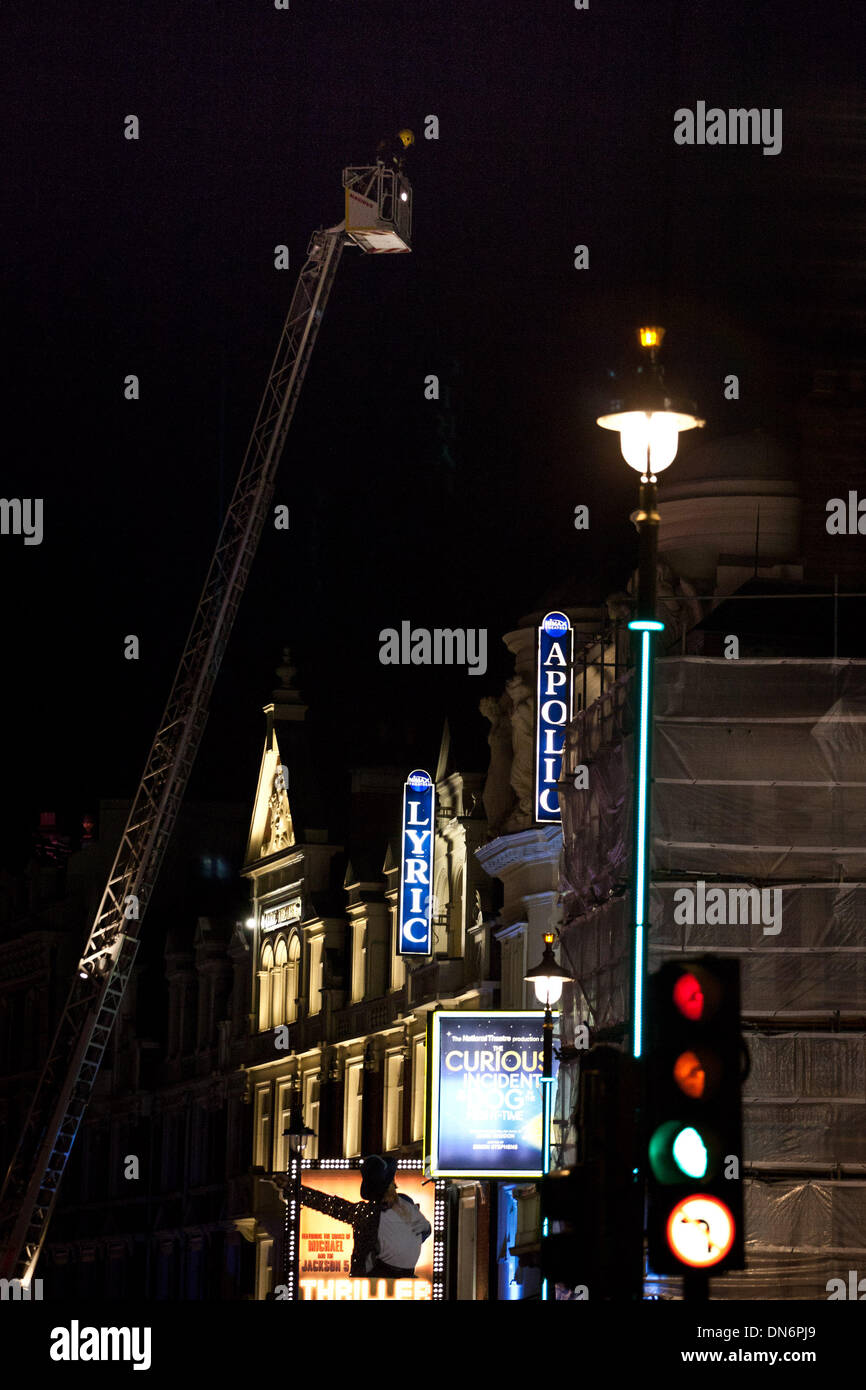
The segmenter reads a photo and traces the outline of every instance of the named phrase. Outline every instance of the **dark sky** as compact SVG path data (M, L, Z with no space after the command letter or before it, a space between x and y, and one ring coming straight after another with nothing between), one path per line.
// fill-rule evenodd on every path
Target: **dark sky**
M282 644L291 644L317 736L337 765L374 753L390 762L435 763L441 717L450 712L483 767L487 725L474 711L510 671L500 635L567 581L596 599L623 582L634 559L633 483L612 439L593 425L608 370L622 360L636 324L651 313L667 326L667 370L684 378L715 433L763 426L784 433L812 366L856 352L864 300L863 255L851 232L864 194L844 174L864 127L862 32L851 4L596 0L583 12L566 0L448 1L292 0L288 13L263 0L209 0L205 3L116 0L100 7L10 2L3 8L5 497L44 497L45 538L39 547L0 535L6 681L2 747L7 859L17 851L41 808L74 817L101 797L132 794L173 675L310 233L342 217L342 166L372 161L378 140L408 124L418 137L407 166L414 188L414 254L383 258L346 250L281 467L276 499L290 506L290 532L266 531L223 669L193 788L198 797L252 798L266 702ZM416 625L489 628L489 675L380 665L378 631L408 618ZM675 146L673 112L697 104L783 108L783 151ZM729 371L741 375L741 401L724 402L721 381ZM590 505L590 532L574 532L575 504ZM123 400L123 378L141 376L141 401ZM273 246L290 246L292 270L274 270ZM442 400L424 401L426 374L440 375ZM123 637L140 637L141 660L123 660ZM573 269L575 244L589 245L590 269ZM124 116L139 116L140 140L123 139ZM439 117L439 140L422 138L427 114Z

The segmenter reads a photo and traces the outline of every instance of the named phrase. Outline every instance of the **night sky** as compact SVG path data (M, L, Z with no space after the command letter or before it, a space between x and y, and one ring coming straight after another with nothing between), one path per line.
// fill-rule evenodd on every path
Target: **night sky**
M472 3L293 0L287 13L266 0L117 2L92 8L15 2L4 7L4 497L44 497L45 535L40 547L0 535L5 668L3 859L20 858L39 810L54 809L71 825L102 796L132 795L173 676L311 231L342 218L341 168L373 161L379 140L408 124L417 136L406 167L415 192L413 254L378 258L346 249L281 466L275 500L290 506L290 531L266 530L220 678L192 789L195 796L252 802L264 721L282 645L291 645L325 775L362 759L435 766L442 717L448 713L476 770L485 767L487 723L476 712L481 695L500 691L511 661L499 637L553 594L589 603L623 584L635 559L634 483L613 438L594 426L609 369L622 365L638 322L654 316L667 327L665 364L699 402L711 435L763 426L785 438L812 368L863 354L864 261L853 231L864 192L834 177L864 136L863 43L855 5L623 0ZM489 673L380 665L378 631L406 619L418 626L489 628ZM783 149L675 146L674 110L710 105L783 108ZM724 401L722 378L739 373L741 401ZM141 376L141 400L123 400L126 374ZM590 532L573 530L576 504L590 506ZM140 636L141 660L123 660L125 635ZM424 401L426 374L440 376L441 400ZM291 270L274 269L276 244L290 246ZM124 117L139 116L140 140L124 140ZM590 269L574 269L574 245L589 246ZM439 140L423 139L426 115L439 117Z

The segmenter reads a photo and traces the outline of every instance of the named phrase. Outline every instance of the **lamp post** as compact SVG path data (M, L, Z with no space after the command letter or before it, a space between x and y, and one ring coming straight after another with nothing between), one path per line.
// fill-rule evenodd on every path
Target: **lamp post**
M665 628L656 616L656 568L659 515L657 509L657 474L671 465L677 453L679 432L704 425L693 402L672 397L665 384L658 355L665 329L656 326L637 330L643 357L634 379L622 398L611 402L610 412L597 418L599 427L619 432L622 456L640 475L639 509L635 518L639 537L638 591L635 618L628 624L636 637L636 669L638 676L638 716L635 740L634 817L634 925L631 966L630 1011L632 1055L638 1059L642 1053L647 947L649 884L653 636Z
M558 1002L565 982L571 982L573 977L556 962L553 950L554 934L550 932L544 935L545 946L541 962L525 974L525 981L533 984L537 1000L544 1006L542 1069L542 1171L548 1173L550 1166L550 1143L551 1089L553 1078L553 1019L552 1006ZM542 1300L547 1299L547 1280L542 1281ZM543 1223L542 1235L547 1235L547 1219Z
M653 638L665 628L656 616L656 577L659 516L657 509L657 474L670 466L677 453L679 432L704 425L691 401L671 397L657 356L665 333L661 327L647 327L637 330L642 358L634 379L621 399L611 402L610 412L597 418L599 427L619 432L621 452L626 462L640 474L639 508L635 519L639 535L638 588L635 616L628 626L635 635L635 667L637 678L637 719L635 724L633 929L631 944L629 1007L632 1057L642 1057L644 1001L646 994L650 864ZM634 1129L634 1183L641 1208L645 1143L645 1081L640 1068ZM643 1221L624 1278L633 1298L641 1299L643 1283Z
M282 1134L288 1138L289 1154L287 1164L288 1183L286 1197L283 1268L284 1282L287 1286L289 1299L295 1299L298 1276L298 1255L301 1173L301 1163L309 1138L314 1136L315 1132L304 1124L300 1103L296 1096L291 1107L289 1126Z

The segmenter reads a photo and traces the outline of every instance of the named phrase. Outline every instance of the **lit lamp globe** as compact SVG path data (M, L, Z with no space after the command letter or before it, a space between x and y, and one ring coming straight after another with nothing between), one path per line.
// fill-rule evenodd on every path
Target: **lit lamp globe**
M573 977L556 963L553 951L554 933L548 933L544 935L545 947L541 962L523 977L533 984L538 1001L548 1010L559 1001L565 981L570 983Z
M291 1152L300 1158L306 1149L309 1138L313 1137L316 1132L304 1124L300 1112L294 1112L291 1118L289 1127L283 1133L288 1139Z
M671 465L677 454L679 432L704 426L705 421L697 416L694 402L673 397L665 386L663 369L656 359L665 331L658 326L638 329L640 346L646 356L637 369L633 382L622 397L612 402L609 413L599 416L596 421L600 427L619 432L621 451L626 462L644 477L650 479Z

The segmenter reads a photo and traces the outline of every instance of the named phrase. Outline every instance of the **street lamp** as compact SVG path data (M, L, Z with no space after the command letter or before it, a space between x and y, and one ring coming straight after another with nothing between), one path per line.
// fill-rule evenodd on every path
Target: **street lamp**
M309 1138L314 1137L315 1131L305 1125L299 1100L295 1098L291 1106L289 1126L282 1134L288 1139L289 1154L287 1162L287 1183L284 1243L284 1280L288 1288L290 1299L294 1299L298 1273L297 1265L301 1183L301 1163Z
M552 1037L553 1031L552 1006L558 1002L561 996L564 983L572 981L572 976L556 963L553 949L554 933L546 933L544 937L545 947L541 962L526 974L525 981L533 984L538 1001L545 1007L543 1042L543 1069L542 1080L547 1081L552 1080Z
M574 978L557 963L553 952L554 934L550 932L544 935L545 946L541 961L525 975L525 981L533 984L537 1000L544 1008L542 1070L542 1171L548 1173L550 1165L550 1096L553 1077L553 1022L552 1007L561 997L564 983ZM548 1298L547 1280L542 1281L542 1300ZM546 1217L542 1226L542 1236L548 1235L548 1225Z
M621 397L610 402L609 412L598 417L598 426L619 433L622 456L641 476L640 505L636 520L639 536L639 578L637 618L655 619L656 555L659 518L656 503L657 474L671 465L677 453L679 433L706 424L697 416L695 402L672 396L664 381L664 370L657 358L665 331L662 327L644 327L637 331L643 356L632 381Z

